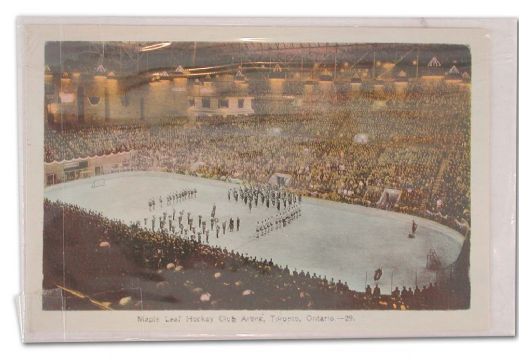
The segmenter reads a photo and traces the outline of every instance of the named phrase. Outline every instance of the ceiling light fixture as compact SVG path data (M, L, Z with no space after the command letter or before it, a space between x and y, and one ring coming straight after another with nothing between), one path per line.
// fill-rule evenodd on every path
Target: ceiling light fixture
M171 45L173 43L169 42L160 42L162 43L158 43L142 47L140 50L140 52L145 52L152 51L167 47Z

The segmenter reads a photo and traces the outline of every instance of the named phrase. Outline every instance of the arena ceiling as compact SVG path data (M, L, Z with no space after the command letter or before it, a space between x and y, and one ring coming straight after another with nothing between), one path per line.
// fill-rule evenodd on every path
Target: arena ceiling
M50 42L46 44L45 59L46 65L54 72L69 72L74 71L92 74L101 63L107 71L112 71L121 76L166 70L173 71L180 65L194 76L199 77L226 72L235 72L240 66L250 64L249 71L266 69L270 70L277 64L293 70L315 68L336 72L338 68L360 69L389 64L396 68L402 67L408 70L414 67L426 67L431 58L436 57L447 70L454 64L462 71L470 73L471 56L468 47L461 45L439 44L349 44L327 43L268 43L252 41L226 43L158 41L160 42Z

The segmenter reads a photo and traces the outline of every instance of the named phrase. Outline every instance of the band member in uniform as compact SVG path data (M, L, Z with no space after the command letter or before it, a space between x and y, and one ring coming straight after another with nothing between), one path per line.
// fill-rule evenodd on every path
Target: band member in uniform
M368 284L365 289L365 292L366 296L371 296L372 292L370 285Z
M373 298L378 299L379 297L380 299L381 291L379 287L377 282L376 285L373 291Z
M407 236L410 238L415 238L415 234L417 230L418 225L416 223L413 218L412 222L411 231L411 233Z

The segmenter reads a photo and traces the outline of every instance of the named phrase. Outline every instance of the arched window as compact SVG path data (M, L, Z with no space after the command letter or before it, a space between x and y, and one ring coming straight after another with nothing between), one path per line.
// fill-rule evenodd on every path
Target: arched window
M224 98L218 100L218 107L221 108L229 108L229 100Z
M100 97L98 96L91 96L87 97L91 106L92 104L93 106L97 105L100 101Z

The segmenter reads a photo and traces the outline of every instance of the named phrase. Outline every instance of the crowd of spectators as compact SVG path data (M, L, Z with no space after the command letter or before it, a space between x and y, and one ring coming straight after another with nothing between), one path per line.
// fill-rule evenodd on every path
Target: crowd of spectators
M259 184L267 182L273 173L280 172L293 176L289 187L293 193L375 207L385 188L401 190L400 201L391 206L394 210L435 219L456 228L467 223L470 210L470 93L458 87L445 84L429 87L413 84L406 96L389 94L382 100L363 93L323 106L312 105L312 110L286 114L267 114L198 120L176 118L152 125L133 122L128 126L87 127L62 130L45 130L45 156L46 162L133 150L131 166L135 170L162 170L219 179L239 179L246 183Z
M101 306L105 309L322 309L447 309L469 307L458 303L456 290L433 284L414 290L396 287L391 295L381 293L378 288L367 287L365 291L351 291L345 281L330 280L306 271L291 270L272 261L244 255L236 251L209 245L161 232L154 232L105 218L101 214L72 205L44 200L44 214L43 287L45 291L44 305L46 309L96 309Z

